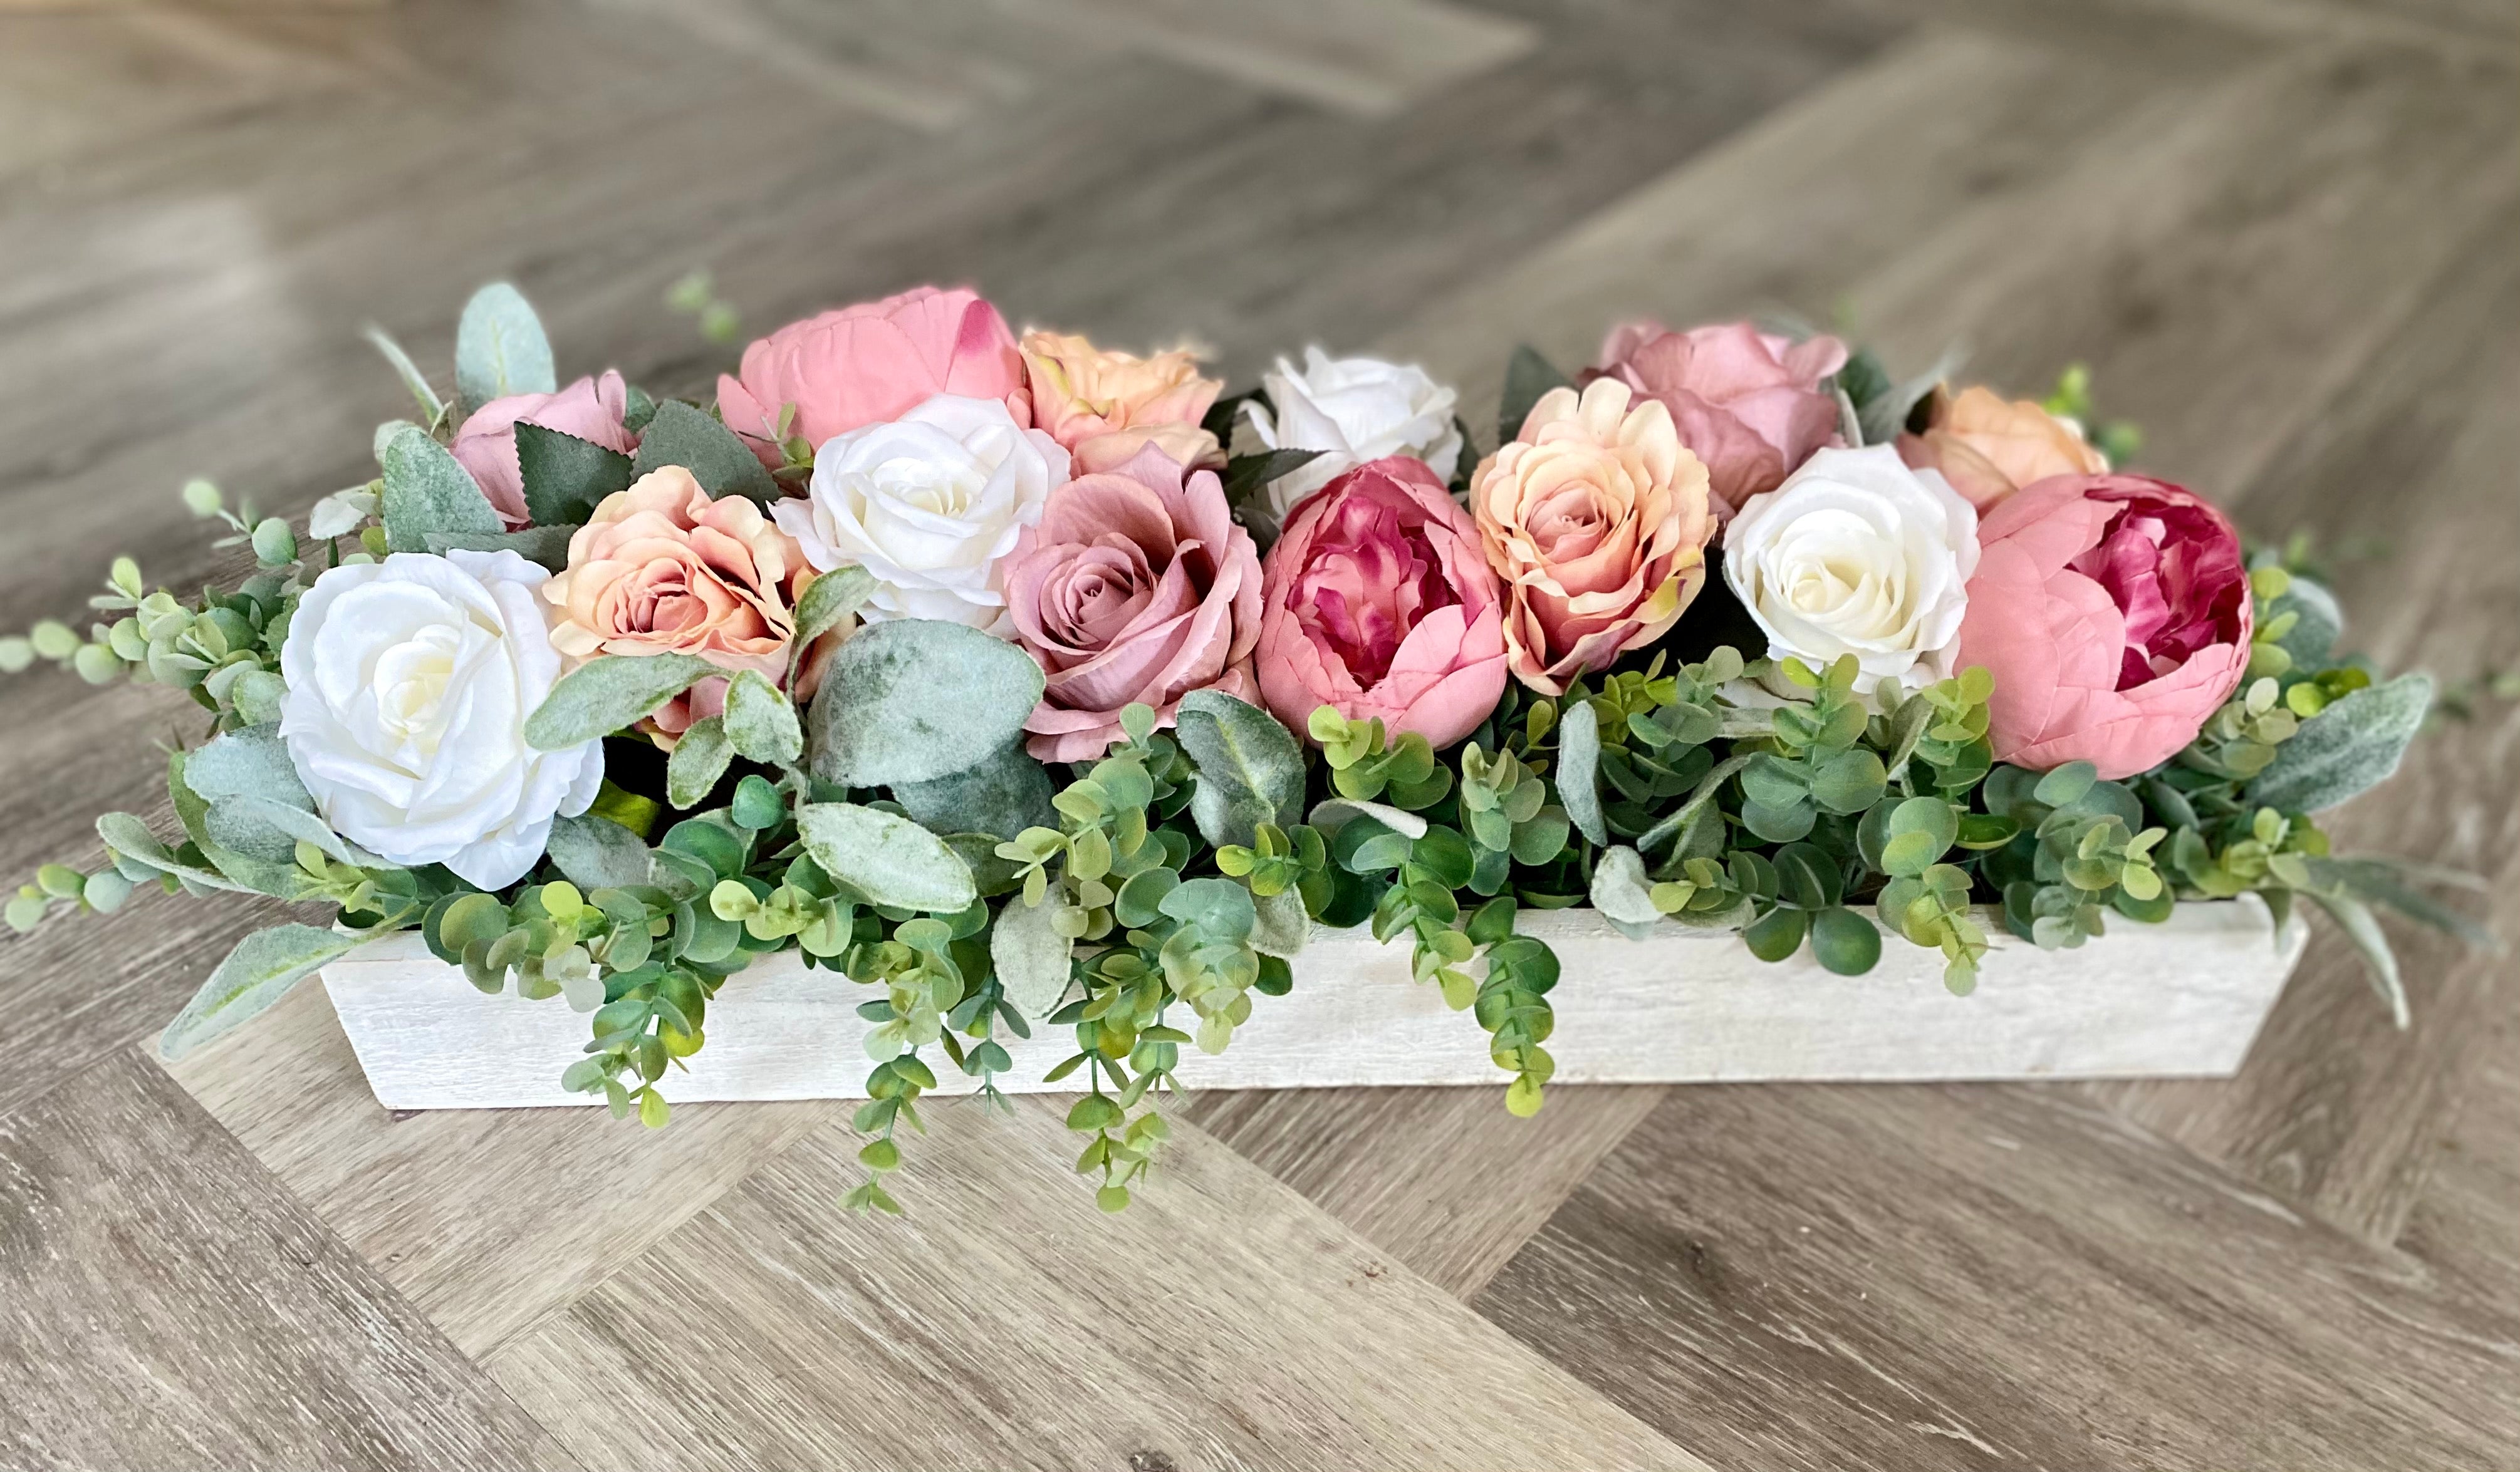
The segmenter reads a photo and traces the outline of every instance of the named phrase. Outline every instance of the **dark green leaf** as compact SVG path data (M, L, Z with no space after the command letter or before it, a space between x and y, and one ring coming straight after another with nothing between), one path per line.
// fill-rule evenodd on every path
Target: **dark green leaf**
M1811 938L1815 956L1824 968L1835 974L1852 976L1868 973L1877 961L1881 951L1881 936L1872 921L1852 911L1838 907L1820 912L1811 921Z
M1053 784L1049 772L1018 744L1011 744L971 768L923 782L895 782L892 795L914 819L933 831L949 833L988 833L1008 839L1031 826L1058 827L1059 819L1052 804Z
M634 478L632 458L592 442L533 423L519 422L515 425L517 450L526 510L537 527L572 526L585 522L602 500L628 487Z
M1527 345L1517 345L1508 361L1500 407L1499 435L1500 443L1517 439L1533 406L1549 391L1558 387L1572 387L1572 381L1535 349Z
M779 502L784 494L761 462L734 432L704 411L678 400L662 400L643 432L632 469L639 476L665 466L684 467L712 497L738 493L766 506Z
M514 551L526 559L554 572L565 569L572 528L564 526L536 526L513 532L485 533L428 532L424 538L428 552L440 556L455 550L485 552Z
M1773 963L1781 961L1793 955L1801 947L1806 925L1805 912L1779 907L1752 923L1743 930L1743 939L1751 953L1761 960Z

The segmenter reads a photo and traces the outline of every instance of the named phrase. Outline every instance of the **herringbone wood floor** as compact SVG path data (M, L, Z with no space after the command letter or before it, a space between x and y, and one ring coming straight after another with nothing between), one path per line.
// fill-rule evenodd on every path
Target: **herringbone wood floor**
M467 289L511 274L542 306L567 366L696 391L725 358L657 305L667 282L706 264L755 327L928 278L980 282L1011 313L1142 344L1188 330L1239 378L1306 340L1417 355L1484 405L1516 339L1577 362L1611 316L1789 311L1845 324L1913 369L1958 340L1976 374L2025 390L2087 359L2109 409L2146 426L2149 465L2220 496L2262 536L2310 528L2331 549L2361 647L2458 682L2520 663L2520 78L2508 0L1818 0L1750 6L1719 0L471 0L193 6L0 3L0 625L71 610L115 549L177 585L213 569L171 491L197 472L289 512L352 479L399 391L353 333L370 316L438 361ZM2396 1035L2338 947L2315 950L2236 1081L2088 1087L1564 1089L1528 1124L1484 1092L1366 1091L1198 1098L1166 1173L1123 1221L1095 1215L1055 1118L948 1109L917 1153L907 1223L842 1218L845 1105L690 1106L657 1135L568 1112L387 1116L369 1097L318 989L169 1076L145 1046L223 946L269 915L166 900L0 950L0 1467L2489 1467L2520 1463L2520 1018L2505 962L2407 936L2415 1027ZM93 854L92 814L152 804L165 701L39 671L0 690L0 871ZM2520 714L2489 697L2425 738L2416 771L2337 822L2340 838L2520 879Z

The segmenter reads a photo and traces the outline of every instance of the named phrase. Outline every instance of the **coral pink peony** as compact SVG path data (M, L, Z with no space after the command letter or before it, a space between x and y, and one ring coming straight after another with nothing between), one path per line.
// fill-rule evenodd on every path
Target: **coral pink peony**
M1173 726L1182 694L1212 686L1246 701L1255 698L1248 657L1258 638L1261 577L1256 546L1247 532L1234 523L1217 475L1205 469L1191 472L1151 445L1115 471L1085 474L1051 492L1039 525L1024 528L1006 566L1006 594L1017 640L1043 665L1048 677L1044 698L1026 723L1030 754L1044 762L1099 758L1121 735L1120 710L1134 701L1155 707L1159 726Z
M1949 483L1982 513L2026 485L2051 475L2095 474L2108 470L2107 458L2087 442L2075 423L2049 415L2036 401L2007 401L1984 386L1969 386L1954 397L1938 390L1930 401L1928 426L1922 433L1902 432L1896 448L1909 467L1938 469Z
M1098 349L1086 337L1035 331L1026 333L1019 346L1028 369L1036 424L1072 454L1079 474L1117 468L1151 443L1183 466L1222 468L1225 458L1215 437L1200 423L1224 384L1198 376L1194 355L1185 348L1142 358L1125 352Z
M1704 549L1716 530L1706 468L1679 442L1669 412L1656 400L1631 406L1629 390L1619 381L1600 379L1582 391L1553 388L1534 405L1517 439L1504 444L1476 468L1467 494L1490 564L1507 585L1506 634L1515 678L1547 694L1562 693L1568 682L1666 634L1706 581Z
M577 661L601 655L694 654L730 671L752 669L779 683L784 679L794 626L791 600L811 574L794 542L746 498L731 495L713 501L683 467L664 467L604 500L570 541L567 567L542 586L543 599L561 611L551 642L563 654ZM710 678L657 711L649 719L669 744L693 720L721 711L727 682Z
M1718 523L1728 520L1749 497L1775 488L1818 449L1840 443L1836 395L1823 383L1847 362L1847 347L1834 336L1817 335L1798 341L1737 323L1673 332L1649 321L1621 325L1608 333L1598 366L1586 371L1579 382L1613 377L1642 398L1660 402L1670 412L1681 440L1708 468Z
M737 376L720 376L718 389L719 416L773 468L783 464L779 422L786 406L795 406L787 433L818 448L831 438L871 424L892 421L938 393L1003 401L1020 427L1032 424L1024 368L1012 332L994 306L968 290L921 287L891 297L827 312L786 327L746 347Z
M466 418L449 448L470 473L511 529L529 524L515 438L515 425L526 422L626 454L636 450L639 437L625 427L627 390L621 374L608 370L599 378L582 378L552 394L515 394L488 401Z
M1986 665L1997 680L1989 709L1996 759L2036 770L2086 759L2110 781L2146 771L2180 752L2239 684L2249 661L2254 610L2237 534L2219 510L2180 486L2132 474L2043 478L2001 503L1980 523L1981 555L1961 628L1958 663Z
M1462 739L1495 710L1508 678L1504 592L1486 561L1476 528L1422 461L1390 456L1356 467L1298 504L1266 561L1256 668L1263 699L1276 717L1301 736L1315 708L1328 703L1352 722L1380 717L1390 731L1420 733L1439 748Z

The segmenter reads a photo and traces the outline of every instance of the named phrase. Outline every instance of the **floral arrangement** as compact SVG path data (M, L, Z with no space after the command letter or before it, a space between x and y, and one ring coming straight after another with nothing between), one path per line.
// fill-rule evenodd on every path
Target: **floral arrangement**
M561 383L540 323L513 287L489 286L462 313L450 399L379 333L420 412L377 430L378 478L317 502L301 530L193 481L183 498L255 560L240 582L182 598L116 559L88 635L53 621L0 644L0 666L54 658L96 683L125 676L187 691L207 719L166 766L176 832L109 813L101 868L47 865L6 909L21 931L58 911L116 911L143 886L334 906L331 924L287 923L247 937L164 1035L171 1055L233 1027L325 963L382 934L412 928L484 991L556 999L589 1016L591 1039L560 1082L660 1126L667 1073L699 1048L717 989L756 956L789 949L862 992L872 1028L860 1208L898 1210L884 1183L941 1066L995 1087L1007 1034L1072 1028L1081 1171L1118 1210L1157 1151L1182 1046L1222 1050L1262 999L1285 992L1310 926L1370 925L1486 1033L1515 1113L1543 1103L1557 960L1515 923L1521 911L1590 905L1625 931L1737 930L1756 956L1866 972L1888 937L1939 951L1953 992L1974 987L1993 924L2048 948L2250 892L2282 916L2304 899L2335 917L2403 1019L2405 1004L2374 905L2473 933L2408 864L2335 857L2312 817L2389 776L2425 715L2432 685L2336 656L2341 618L2327 591L2183 487L2120 469L2132 430L2086 431L2089 385L2074 372L2044 404L1890 374L1829 335L1626 324L1571 381L1527 348L1513 356L1493 450L1421 370L1312 350L1232 396L1184 350L1140 357L1008 324L972 291L928 289L810 318L749 344L707 405L651 396L612 371Z

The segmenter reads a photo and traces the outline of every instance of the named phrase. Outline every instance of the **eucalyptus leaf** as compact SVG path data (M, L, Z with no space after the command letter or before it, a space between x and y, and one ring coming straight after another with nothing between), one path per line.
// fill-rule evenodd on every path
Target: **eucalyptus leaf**
M1572 381L1535 349L1527 345L1517 345L1508 362L1500 407L1499 437L1501 443L1517 439L1533 406L1549 391L1558 387L1572 387Z
M1598 779L1600 744L1598 713L1590 699L1569 703L1559 714L1556 784L1559 798L1569 821L1595 846L1608 843L1608 834L1600 801Z
M766 468L739 436L708 413L680 400L659 400L655 412L643 431L632 470L640 476L665 466L682 466L713 497L737 493L766 506L776 504L784 495Z
M724 729L737 753L752 761L772 765L791 764L802 752L803 742L798 718L786 696L759 672L749 669L738 672L730 681L724 708Z
M565 526L536 526L510 532L486 533L430 532L424 535L428 552L441 556L450 551L491 552L512 551L532 562L554 572L565 570L573 528Z
M626 488L635 480L631 457L578 437L532 423L518 422L515 426L515 441L526 510L537 527L562 527L584 523L602 500Z
M551 394L559 388L553 354L538 317L517 287L496 281L477 290L463 309L456 337L456 374L458 393L468 406L476 408L492 399L525 393Z
M2415 673L2350 692L2301 724L2294 736L2277 748L2275 760L2245 789L2248 802L2292 813L2317 813L2339 805L2395 775L2408 743L2420 728L2435 691L2430 675Z
M642 656L617 655L595 658L562 676L524 724L523 733L529 742L541 750L560 750L623 730L650 714L700 679L721 672L711 663L693 655L668 652Z
M1041 696L1045 683L1041 667L1018 647L959 623L904 618L870 624L836 649L806 718L808 769L825 781L859 787L927 781L975 767L1013 743Z
M1052 900L1033 907L1013 898L1000 910L990 935L990 959L1007 1002L1029 1021L1044 1021L1058 1005L1070 985L1073 940L1058 930L1061 906Z
M1252 844L1260 821L1290 827L1302 809L1305 780L1302 748L1288 731L1267 712L1219 691L1209 690L1185 694L1179 705L1176 734L1197 772L1191 812L1202 835L1212 844Z
M797 808L799 835L808 853L831 879L849 885L873 904L943 914L967 910L978 896L971 868L940 837L908 819L873 808L847 803L814 803Z
M167 1059L177 1059L278 1003L301 979L365 943L369 936L344 934L292 922L247 935L225 958L160 1037L159 1049Z
M1184 881L1165 894L1158 906L1163 914L1219 940L1244 940L1250 936L1257 922L1256 908L1249 890L1236 880L1220 878L1196 878Z
M651 871L650 850L639 836L612 820L591 815L555 817L546 851L553 864L583 892L649 884Z
M1008 840L1029 827L1058 828L1060 820L1052 802L1054 787L1049 772L1018 744L1012 744L968 769L925 781L893 783L892 794L913 819L934 831L945 833L989 833Z
M381 515L389 552L428 553L429 533L497 534L505 530L504 523L477 484L446 448L415 424L402 424L385 443L381 459L383 472L380 496Z

